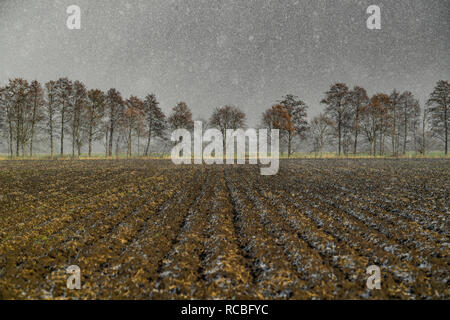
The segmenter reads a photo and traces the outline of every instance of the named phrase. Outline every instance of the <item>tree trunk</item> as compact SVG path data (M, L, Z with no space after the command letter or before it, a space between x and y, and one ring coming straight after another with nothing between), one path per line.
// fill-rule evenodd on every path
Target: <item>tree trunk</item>
M77 141L77 152L79 158L81 155L81 141L77 140L76 143Z
M448 153L448 128L447 107L447 103L448 102L444 101L444 117L445 135L445 155L449 154Z
M13 131L12 122L9 118L8 123L9 121L9 148L11 159L13 156Z
M20 138L21 140L20 131L20 127L19 122L18 120L16 131L16 157L19 157L20 149Z
M32 157L33 155L33 142L34 132L35 122L33 119L32 124L30 136L30 143L29 154L30 152L29 156Z
M292 134L289 130L288 132L288 158L290 158L291 152L291 146L292 138Z
M382 135L383 137L382 132L380 132L380 136L379 140L380 144L379 149L379 155L382 155Z
M354 144L354 148L353 152L355 156L356 155L357 149L357 144L358 132L359 114L359 108L357 108L356 111L355 122L354 127L355 125L355 131Z
M35 101L33 106L33 110L31 128L30 146L30 157L34 156L33 155L33 142L35 131L36 116L36 112L37 108L36 101ZM37 97L34 98L37 99Z
M416 125L414 125L413 134L413 143L414 153L418 152L417 151L416 135Z
M106 141L105 142L105 156L108 157L109 153L109 128L107 128L105 136Z
M405 110L404 115L405 113L404 122L404 137L403 150L403 154L406 154L406 150L407 136L407 112L405 107Z
M138 130L137 139L137 155L139 158L140 152L140 133Z
M32 125L31 133L30 146L30 150L29 148L30 154L29 156L32 157L33 155L33 145L34 125Z
M88 157L91 157L92 151L92 144L93 130L92 126L93 128L92 122L89 127L89 139L88 137L89 141L88 142L89 146Z
M383 135L383 119L381 118L380 126L380 130L379 145L380 143L379 150L379 155L382 155L382 151Z
M422 148L422 154L425 155L425 133L426 117L426 108L424 108L424 110L422 122L422 145L421 150Z
M20 138L21 145L22 157L25 157L25 143L24 126L24 118L22 113L21 126L21 140Z
M375 158L376 154L376 140L377 142L376 134L374 134L374 138L373 140L374 146L373 155Z
M338 125L338 154L340 157L341 153L341 121L339 118Z
M51 155L52 160L53 158L54 151L53 140L53 127L54 126L50 125L50 143Z
M128 149L127 156L129 155L131 158L131 127L129 128L128 137Z
M76 156L75 155L75 139L74 124L72 127L72 157Z
M114 124L113 115L113 111L111 111L110 118L110 127L109 140L108 155L111 156L112 156L113 142Z
M396 112L395 105L394 103L393 116L393 126L391 138L392 140L392 151L394 157L396 154L395 138L396 134Z
M391 134L392 151L392 155L395 156L395 140L394 140L395 138L393 134Z
M145 154L143 155L148 156L149 150L151 139L151 130L149 130L149 132L146 146L145 153Z
M375 120L376 119L372 118L372 135L373 149L372 151L373 153L374 158L376 155L376 138L377 140L376 131Z
M116 147L115 152L117 158L119 154L119 137L117 137L116 142Z
M322 132L320 136L320 152L322 158L325 142L324 133Z
M65 122L64 115L64 111L62 111L61 114L61 127L60 144L60 155L62 156L64 153L64 120Z

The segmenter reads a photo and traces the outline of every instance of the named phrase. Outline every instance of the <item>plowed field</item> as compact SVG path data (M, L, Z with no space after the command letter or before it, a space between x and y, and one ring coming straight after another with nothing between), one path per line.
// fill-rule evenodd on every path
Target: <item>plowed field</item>
M446 160L283 160L276 176L261 176L258 165L175 166L169 161L147 160L81 160L77 161L0 161L0 298L7 299L253 299L449 299L449 198L450 162ZM381 290L368 290L366 269L370 264L381 267ZM71 290L66 287L68 265L78 265L81 270L81 290Z

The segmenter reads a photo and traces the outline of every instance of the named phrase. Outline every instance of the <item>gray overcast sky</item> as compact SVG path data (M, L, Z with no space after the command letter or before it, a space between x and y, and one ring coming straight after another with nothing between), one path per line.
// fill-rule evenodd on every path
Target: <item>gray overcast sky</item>
M195 118L208 118L214 107L229 104L238 105L248 114L250 126L257 124L261 113L287 93L299 95L310 107L310 114L314 115L324 109L319 102L331 83L338 81L365 87L370 94L380 91L390 92L394 88L413 91L422 103L439 79L450 79L450 0L405 1L303 0L245 0L241 1L221 0L144 0L95 0L47 0L31 1L0 0L0 85L5 85L9 78L22 77L43 82L63 76L82 81L90 88L107 89L114 86L126 97L132 94L142 97L151 92L156 94L164 111L168 112L179 101L185 101L192 108ZM382 30L368 30L366 26L366 8L372 4L380 5L382 15ZM72 4L80 5L82 12L81 30L68 30L66 26L66 7Z

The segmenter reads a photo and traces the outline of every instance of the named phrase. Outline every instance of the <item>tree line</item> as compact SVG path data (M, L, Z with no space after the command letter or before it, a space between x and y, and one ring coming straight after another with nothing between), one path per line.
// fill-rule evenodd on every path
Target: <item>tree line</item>
M448 81L439 80L423 106L419 102L411 92L407 91L401 93L394 89L390 94L382 93L376 93L370 97L364 88L355 85L352 89L343 83L334 83L325 94L321 102L325 107L324 111L307 122L306 117L307 105L296 96L288 95L263 114L262 119L263 126L279 129L287 147L288 156L292 153L291 143L295 137L309 140L312 146L312 151L322 154L327 144L337 149L338 155L368 152L372 155L404 155L409 150L423 154L427 151L427 142L443 146L444 154L448 155L448 131L450 123L450 85Z
M448 141L450 86L448 81L440 80L436 85L423 106L419 102L409 90L401 93L394 89L390 94L382 93L377 93L369 97L365 89L357 86L350 89L346 84L338 83L332 85L321 102L326 106L325 112L312 120L311 127L314 136L317 148L322 148L324 139L328 133L326 127L331 127L338 145L338 154L357 153L361 138L368 144L370 155L385 155L389 152L395 156L406 153L408 149L425 155L427 140L437 139L443 142L445 155L448 155Z
M151 143L156 139L163 143L169 142L170 130L182 128L192 129L194 124L192 112L185 102L179 102L172 109L170 114L166 116L160 107L155 94L149 94L142 99L132 95L126 99L114 87L106 92L98 89L89 89L80 81L74 81L64 78L42 84L35 80L31 82L21 78L10 79L8 84L0 88L0 129L10 157L33 156L36 142L43 143L50 156L70 154L74 157L80 156L84 149L92 157L94 143L102 142L107 156L119 155L125 150L128 157L134 154L146 156L151 154ZM350 89L345 83L336 83L330 86L321 102L325 107L324 111L308 121L307 116L308 105L297 96L288 93L261 115L260 127L279 130L283 145L290 156L298 144L306 140L314 152L323 152L326 146L335 147L338 155L370 151L370 155L405 154L409 149L425 154L427 141L440 140L446 155L448 154L448 141L450 86L448 81L440 80L435 86L423 107L409 90L401 93L394 89L390 94L377 93L369 97L365 89L357 86ZM227 105L214 109L209 119L203 121L207 127L215 127L225 135L225 129L246 128L246 114L236 106ZM67 152L67 142L71 149Z

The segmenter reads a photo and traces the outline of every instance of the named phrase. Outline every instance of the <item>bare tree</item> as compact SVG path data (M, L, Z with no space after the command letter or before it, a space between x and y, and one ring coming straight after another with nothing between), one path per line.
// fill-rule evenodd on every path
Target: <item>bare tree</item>
M13 114L12 107L12 101L11 90L10 92L9 87L8 85L4 87L3 87L0 93L1 103L0 107L4 110L3 113L8 126L7 130L8 142L8 148L10 157L14 157L14 148L13 144L14 138L13 117L12 112Z
M6 96L5 91L7 90L3 87L0 87L0 131L3 131L4 127L5 118L6 112Z
M338 154L341 155L342 145L342 134L343 128L346 124L345 123L346 115L348 111L348 96L349 90L346 84L342 83L337 83L332 85L329 91L326 92L326 97L320 102L327 105L326 110L327 115L332 119L337 127L338 147Z
M306 121L307 114L307 110L308 106L301 100L296 96L291 94L287 94L278 103L285 107L289 115L293 130L289 130L287 133L288 151L288 158L292 153L292 142L294 137L298 136L304 139L304 134L307 129L307 119Z
M101 90L97 89L92 89L88 91L87 96L88 99L83 113L83 117L85 118L86 128L86 132L88 143L88 154L90 158L92 154L92 145L94 141L101 139L104 133L102 126L102 121L104 116L105 110L105 95Z
M127 152L127 156L132 156L132 134L137 128L141 120L144 116L143 107L143 102L135 96L131 96L125 103L126 109L125 107L123 118L123 126L126 131Z
M399 135L398 124L401 105L401 95L398 91L394 89L392 93L390 94L389 99L389 106L388 110L391 122L390 127L390 134L392 146L392 153L394 156L398 156Z
M400 115L402 120L401 124L403 131L403 154L406 153L408 134L413 116L416 112L417 108L420 108L418 100L414 98L413 94L409 91L405 91L400 98L401 102L401 106Z
M146 133L146 126L145 115L143 112L142 115L137 118L137 121L134 130L135 133L137 138L137 156L140 156L141 145L140 141L142 136L143 138Z
M423 108L422 119L422 128L421 126L422 131L421 144L421 149L420 151L422 155L425 155L426 151L426 128L429 116L429 109L426 107Z
M379 154L384 156L385 152L385 138L389 128L391 124L389 112L390 103L389 96L383 93L377 93L374 97L378 106L378 110L379 132L378 136L379 140Z
M351 129L352 129L354 137L353 142L353 153L355 154L357 153L358 137L360 130L360 117L361 111L367 104L369 100L367 93L365 89L357 86L356 86L348 93L348 102L351 108L350 112L352 119Z
M1 122L0 125L1 129L5 130L5 123L7 124L7 128L5 133L8 138L8 147L9 153L12 158L13 154L13 126L11 110L11 100L7 86L3 87L0 87L0 118Z
M361 111L361 117L362 121L361 126L366 137L370 144L371 155L376 155L376 143L378 136L378 134L382 135L383 122L385 118L387 111L387 107L389 103L389 97L385 94L375 94L370 100L370 103L365 106ZM381 144L383 143L382 137L380 140L380 152L382 152Z
M154 94L146 95L143 106L143 110L145 115L147 135L147 141L145 150L144 155L147 156L149 155L149 150L152 137L162 137L164 133L165 128L167 127L166 118L159 106L159 103L156 98Z
M421 152L421 146L418 140L420 136L419 129L422 118L422 111L418 101L417 99L417 104L415 104L413 108L411 120L410 131L412 133L413 145L413 151L416 152Z
M433 91L430 95L427 101L427 105L429 108L429 112L431 123L431 129L434 136L442 140L444 143L445 156L448 154L448 134L450 122L450 116L449 118L450 109L450 83L447 81L441 80L437 82L437 83Z
M36 132L36 128L41 121L42 121L44 117L43 110L45 103L43 90L41 84L36 80L31 82L29 95L31 106L32 104L31 116L30 123L31 121L30 136L30 146L29 150L30 156L31 158L33 154L33 143Z
M71 125L72 145L72 156L75 156L75 150L77 151L77 155L80 156L81 152L81 148L83 143L83 135L82 137L83 125L85 125L82 120L85 120L82 115L82 113L85 109L87 104L87 90L84 84L80 81L75 81L73 84L73 90L72 95L70 100L71 102Z
M50 146L51 158L53 158L54 152L55 119L56 113L56 98L57 90L55 81L50 81L45 84L47 96L45 107L45 112L46 130L49 136L50 142Z
M121 119L121 117L124 113L124 101L120 93L116 89L112 88L107 92L106 99L106 113L109 119L109 123L108 127L109 131L108 137L109 141L108 146L108 156L112 156L113 144L117 127ZM117 148L119 139L117 136L116 143Z
M5 89L4 87L0 87L0 130L3 130L5 118L5 107L6 103L5 92L4 94Z
M67 125L71 120L70 113L71 112L70 105L70 101L72 94L72 82L65 78L61 78L56 81L55 89L56 88L55 100L59 117L60 142L60 155L64 155L64 144L65 132Z
M172 110L172 112L168 120L170 126L172 130L183 128L188 129L188 130L193 129L194 124L192 118L192 113L187 104L183 102L179 102Z
M332 120L328 118L326 114L322 113L314 117L310 123L309 130L313 140L314 149L316 153L318 152L323 153L327 137L331 134L331 129L334 124Z
M209 125L216 128L221 131L223 137L225 137L227 129L231 129L235 130L239 128L244 128L246 120L246 114L237 107L229 105L226 105L222 107L217 107L213 112L209 120ZM227 139L223 139L223 146L225 149L226 140Z
M16 156L20 157L20 151L24 156L25 144L28 138L29 131L28 125L29 123L28 118L30 113L29 92L30 89L27 81L21 78L17 78L9 81L9 84L7 88L10 107L9 111L12 123L15 130L14 136L16 145Z

